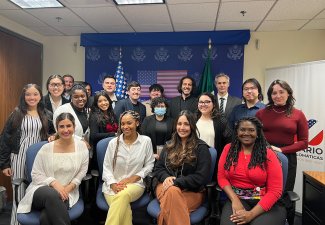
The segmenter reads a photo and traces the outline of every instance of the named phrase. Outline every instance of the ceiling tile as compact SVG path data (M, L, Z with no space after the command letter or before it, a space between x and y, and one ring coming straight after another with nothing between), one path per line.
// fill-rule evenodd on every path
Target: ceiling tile
M91 7L108 6L115 6L115 3L111 0L112 1L102 0L60 0L61 3L66 6L71 7Z
M13 3L8 1L0 1L0 9L20 9L20 7L19 7Z
M65 27L61 26L59 27L55 27L57 30L63 33L68 36L78 36L82 33L92 33L97 32L91 28L87 26L71 26Z
M315 19L311 21L302 28L302 30L306 30L319 29L325 29L325 19Z
M317 19L321 19L325 18L325 8L322 12L315 17Z
M308 20L284 20L280 21L264 21L257 31L278 31L293 30L297 30L303 26Z
M47 26L39 26L35 27L27 27L30 29L42 35L47 36L63 36L64 34L59 32L59 31L56 30L51 27Z
M46 26L46 24L45 24L38 19L22 10L0 10L0 15L2 15L22 25L27 26Z
M273 4L273 1L252 1L246 2L223 2L221 5L218 20L218 22L240 21L261 21L265 16L268 11L269 11ZM246 12L243 17L241 13L241 11L246 11Z
M97 32L104 33L119 33L136 32L128 25L111 25L107 23L108 24L104 24L96 25L96 28Z
M217 25L216 30L235 30L248 29L252 31L254 31L257 27L259 23L260 22L254 21L252 22L218 22Z
M53 8L51 9L48 8L44 9L29 9L25 11L31 14L43 21L47 24L51 26L84 26L88 25L67 8ZM63 19L62 20L58 22L57 17L61 17Z
M137 25L133 26L136 32L173 32L173 28L172 28L171 24L153 24L155 25L149 24L139 24L141 25Z
M170 4L169 9L172 19L173 24L180 23L214 23L216 18L219 3L204 3L200 4L187 4L171 5Z
M131 25L136 24L146 24L150 23L154 25L155 24L166 24L170 23L170 21L166 5L144 5L140 7L137 5L133 5L129 6L122 6L118 7L121 12L127 20Z
M175 23L174 26L175 31L213 31L214 29L214 23Z
M177 4L187 4L192 3L196 4L205 3L218 3L221 1L219 0L165 0L165 1L168 5Z
M325 1L323 0L281 0L283 1L278 1L273 9L267 17L266 19L269 20L279 20L300 19L310 19L314 17L314 16L325 8Z

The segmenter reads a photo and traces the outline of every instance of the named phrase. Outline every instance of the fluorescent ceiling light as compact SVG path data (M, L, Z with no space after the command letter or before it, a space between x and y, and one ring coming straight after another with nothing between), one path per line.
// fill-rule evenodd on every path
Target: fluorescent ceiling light
M59 1L55 0L9 0L12 2L22 8L30 9L35 8L49 8L64 7Z
M129 5L146 4L163 4L164 2L164 0L114 0L114 2L118 5Z

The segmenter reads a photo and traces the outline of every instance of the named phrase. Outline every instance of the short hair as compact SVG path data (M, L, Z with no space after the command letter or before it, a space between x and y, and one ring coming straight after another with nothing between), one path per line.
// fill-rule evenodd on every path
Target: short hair
M182 93L182 85L184 80L186 79L190 79L192 82L192 90L190 94L191 94L191 95L196 93L196 83L194 79L192 77L188 76L183 76L185 77L182 77L178 84L177 89L179 93Z
M229 85L230 83L230 78L227 74L223 73L220 73L216 75L215 78L215 83L217 79L221 77L225 77L228 81Z
M74 83L74 77L73 76L69 74L65 74L64 76L63 74L63 79L67 77L72 78L72 79Z
M149 88L149 92L153 91L151 90L156 90L161 92L163 95L164 91L164 87L163 89L162 85L158 84L152 84Z
M70 93L71 97L76 90L82 90L85 94L88 101L88 97L87 92L83 83L77 83L73 85L70 91Z
M168 108L168 104L167 100L163 97L157 97L153 99L152 100L150 105L153 113L154 113L154 108L160 104L160 103L164 103L166 107L167 108Z
M116 82L116 78L112 75L108 75L104 76L102 81L104 82L105 79L114 79L115 83Z
M260 83L256 80L258 79L252 78L248 78L250 79L245 80L243 84L242 85L242 92L243 94L244 86L244 85L248 83L252 83L253 85L257 87L258 91L258 99L259 101L263 101L263 97L264 98L262 93L262 89ZM243 99L246 103L246 100L243 96Z
M128 92L132 87L140 87L141 90L141 86L139 82L135 81L132 81L128 84L127 88Z
M57 74L56 74L49 76L49 78L47 80L46 84L46 88L48 91L48 87L49 85L51 80L56 78L60 79L63 85L64 85L64 80L62 76Z

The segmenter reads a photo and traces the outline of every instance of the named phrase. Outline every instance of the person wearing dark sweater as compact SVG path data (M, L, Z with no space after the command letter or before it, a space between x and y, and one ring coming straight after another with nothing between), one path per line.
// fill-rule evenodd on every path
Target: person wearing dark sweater
M170 141L162 151L154 169L154 176L160 182L156 188L156 195L160 203L161 212L159 213L157 225L190 225L190 213L201 205L204 199L204 186L208 181L211 164L211 157L209 151L209 146L204 142L198 138L197 133L195 116L187 110L181 111L174 126L175 130Z
M263 134L262 125L260 121L254 117L247 117L239 120L235 127L235 136L231 144L226 145L219 160L218 169L218 181L219 185L227 195L228 199L223 207L220 224L223 225L246 224L263 225L284 224L286 217L286 208L276 202L282 197L283 181L281 164L275 152L269 146Z
M196 94L196 83L195 81L192 77L186 76L180 79L177 89L178 91L181 95L176 97L172 98L170 102L170 106L168 112L168 116L169 116L175 120L178 116L181 111L184 110L188 110L194 114L197 110L197 99L194 95L195 92Z
M263 124L263 128L267 141L271 144L273 149L284 153L287 157L289 161L288 170L288 176L286 186L286 191L292 191L294 187L296 175L297 163L297 159L296 152L308 148L308 122L303 112L294 108L294 104L295 100L293 96L293 92L290 86L284 81L276 80L271 83L267 93L269 102L266 108L257 112L256 116Z
M94 99L89 118L90 138L90 142L93 148L93 154L90 169L97 169L98 167L96 149L97 143L104 138L116 136L118 128L118 124L117 119L114 113L112 105L112 101L108 95L105 91L100 91L95 94Z
M154 114L150 116L146 117L141 125L141 134L148 136L151 139L155 158L158 159L161 151L163 147L166 143L171 138L173 122L171 118L166 115L166 111L168 107L168 104L165 98L161 97L157 97L152 100L151 105L152 111Z

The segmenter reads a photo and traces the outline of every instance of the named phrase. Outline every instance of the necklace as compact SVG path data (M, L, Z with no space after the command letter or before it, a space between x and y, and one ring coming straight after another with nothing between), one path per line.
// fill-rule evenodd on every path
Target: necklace
M272 107L273 111L280 114L281 113L287 112L285 111L287 110L278 111L274 109L276 108Z

